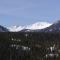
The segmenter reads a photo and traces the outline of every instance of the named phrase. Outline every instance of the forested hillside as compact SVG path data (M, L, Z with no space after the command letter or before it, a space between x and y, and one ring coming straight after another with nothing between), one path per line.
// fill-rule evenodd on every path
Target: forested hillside
M42 32L43 33L39 32L41 33L36 32L38 33L34 32L1 32L0 35L0 60L60 60L60 33L44 33Z

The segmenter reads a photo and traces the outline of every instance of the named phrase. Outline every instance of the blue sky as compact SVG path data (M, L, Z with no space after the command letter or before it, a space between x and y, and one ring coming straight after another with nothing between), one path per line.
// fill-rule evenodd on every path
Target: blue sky
M26 25L41 21L51 22L49 23L51 23L56 21L60 19L60 0L0 0L0 25L6 26L19 25Z

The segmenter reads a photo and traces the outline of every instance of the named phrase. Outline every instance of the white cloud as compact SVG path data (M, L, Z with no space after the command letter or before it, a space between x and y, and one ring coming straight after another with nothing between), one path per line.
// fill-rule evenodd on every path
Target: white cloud
M46 22L38 22L30 25L24 26L17 26L19 27L16 26L8 27L9 30L14 32L21 31L23 29L32 29L30 30L38 29L42 29L50 26L51 25L53 24Z

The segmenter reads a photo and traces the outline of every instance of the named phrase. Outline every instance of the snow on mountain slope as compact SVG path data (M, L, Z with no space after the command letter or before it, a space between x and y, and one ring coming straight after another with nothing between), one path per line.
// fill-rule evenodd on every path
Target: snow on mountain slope
M10 26L12 27L8 27L9 31L14 32L20 31L26 27L22 26Z
M56 22L51 25L50 27L43 29L43 31L48 32L60 32L60 20Z
M50 26L51 25L53 24L46 22L38 22L30 25L24 26L17 26L19 27L16 26L8 27L9 30L13 32L21 31L21 30L25 29L29 29L33 30L38 29L43 29Z
M33 29L31 30L39 29L43 29L50 26L51 25L53 25L47 22L38 22L31 25L29 25L25 28L28 29Z

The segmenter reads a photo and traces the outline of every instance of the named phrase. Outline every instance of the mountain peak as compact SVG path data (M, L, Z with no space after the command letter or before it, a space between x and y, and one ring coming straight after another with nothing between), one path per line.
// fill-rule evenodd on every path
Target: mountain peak
M39 29L43 29L50 26L51 25L53 25L47 22L37 22L26 26L14 26L7 28L11 31L16 32L23 30L26 30L24 29L28 30L32 30Z
M49 27L42 30L45 32L60 32L60 20L56 22Z
M27 29L33 29L31 30L39 29L43 29L50 26L51 24L47 22L37 22L31 25L29 25L28 24Z

